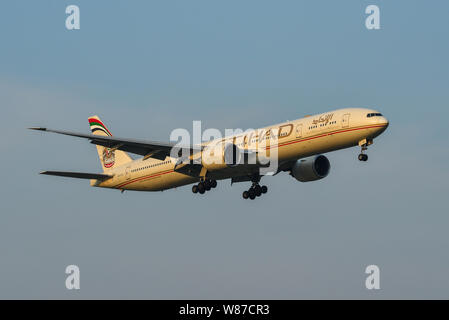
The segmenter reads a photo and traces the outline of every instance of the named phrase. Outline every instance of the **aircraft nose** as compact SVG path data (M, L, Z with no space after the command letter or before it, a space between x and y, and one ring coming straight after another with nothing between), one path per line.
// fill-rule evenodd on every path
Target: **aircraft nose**
M379 124L387 125L385 126L388 127L389 123L388 119L386 117L382 116L381 117L380 116L378 120Z

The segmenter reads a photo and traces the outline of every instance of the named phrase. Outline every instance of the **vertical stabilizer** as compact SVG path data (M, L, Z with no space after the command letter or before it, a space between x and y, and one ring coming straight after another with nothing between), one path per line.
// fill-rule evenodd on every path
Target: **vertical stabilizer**
M132 159L126 152L105 147L97 145L97 149L101 164L104 172L107 172L116 167L132 161ZM89 123L92 134L102 136L112 136L111 133L98 116L93 116L88 118Z

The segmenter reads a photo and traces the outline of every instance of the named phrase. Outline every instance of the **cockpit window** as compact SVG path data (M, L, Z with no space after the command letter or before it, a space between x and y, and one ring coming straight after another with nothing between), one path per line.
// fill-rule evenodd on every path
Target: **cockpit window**
M369 117L382 116L382 114L380 113L371 113L367 114L368 119Z

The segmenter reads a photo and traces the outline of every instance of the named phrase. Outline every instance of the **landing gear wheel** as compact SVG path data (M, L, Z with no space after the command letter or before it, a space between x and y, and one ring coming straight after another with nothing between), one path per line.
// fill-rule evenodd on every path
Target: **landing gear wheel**
M204 194L206 190L203 182L202 182L198 184L198 191L200 194Z
M364 154L360 154L359 153L358 160L363 161L367 161L368 159L368 155Z
M198 186L197 185L193 185L192 188L192 192L196 194L197 192L198 194L199 189L198 191Z
M206 180L204 183L205 190L208 191L211 189L211 184L209 180Z
M259 185L256 185L254 188L255 194L257 197L261 196L262 192L261 188L262 189Z
M211 180L211 186L212 188L216 188L217 186L217 181L215 180Z
M248 192L249 194L249 198L252 200L254 200L256 196L255 190L252 188L250 188Z
M249 197L249 192L248 191L244 191L242 195L244 199L248 199Z
M368 146L374 143L372 139L364 139L358 142L361 147L361 152L358 157L359 161L367 161L368 159L368 154L367 156L364 152L368 150Z
M261 190L262 194L268 193L267 192L268 190L267 185L266 187L265 185L261 187Z

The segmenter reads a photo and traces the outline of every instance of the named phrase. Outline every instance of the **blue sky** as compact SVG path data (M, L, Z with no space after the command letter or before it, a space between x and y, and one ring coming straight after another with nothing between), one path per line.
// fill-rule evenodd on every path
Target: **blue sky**
M0 212L0 298L313 298L447 298L449 293L448 214L447 196L449 184L447 129L449 90L448 1L129 1L3 1L0 6L0 82L2 173ZM369 149L370 160L366 163L357 162L358 148L329 153L332 171L324 181L299 183L286 174L264 179L270 193L254 202L242 201L240 193L249 186L222 181L217 189L201 197L192 195L189 187L155 193L120 192L90 188L87 182L39 176L38 171L49 169L95 172L101 170L94 145L76 139L27 131L26 127L37 125L88 132L87 116L98 114L115 135L167 141L172 128L191 128L193 120L203 120L203 128L253 128L347 106L368 106L379 110L390 119L390 127ZM81 290L76 292L65 290L65 266L76 263L81 269ZM365 290L365 266L376 263L381 269L381 291ZM65 6L76 3L81 9L81 30L65 30ZM365 6L377 3L381 12L381 30L370 31L365 28Z

